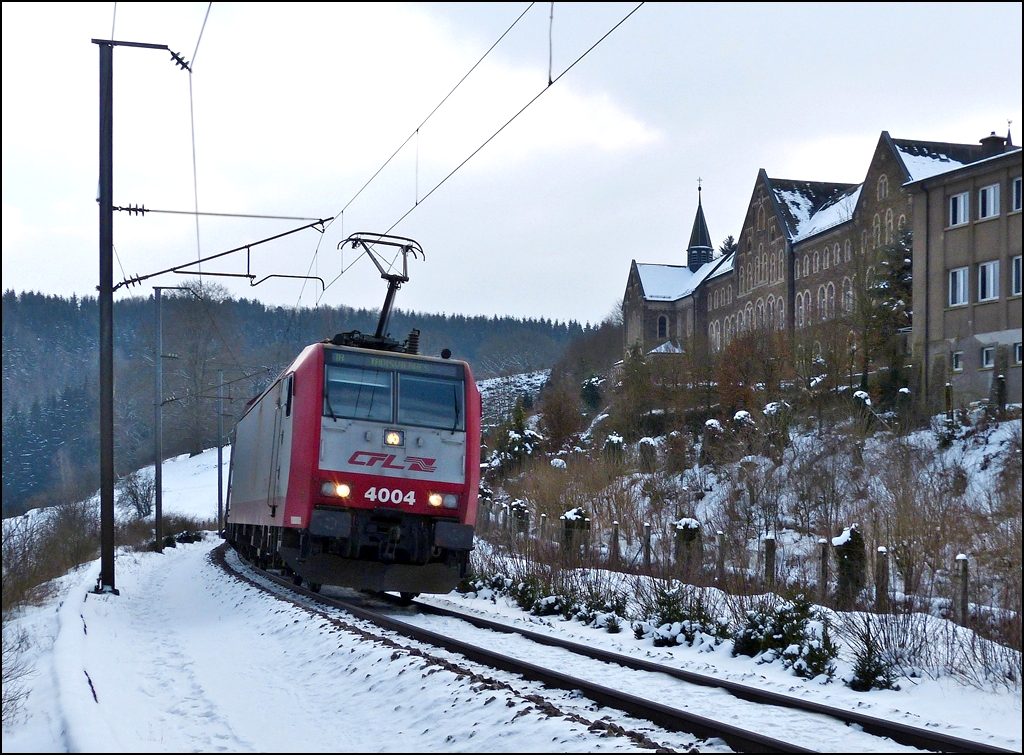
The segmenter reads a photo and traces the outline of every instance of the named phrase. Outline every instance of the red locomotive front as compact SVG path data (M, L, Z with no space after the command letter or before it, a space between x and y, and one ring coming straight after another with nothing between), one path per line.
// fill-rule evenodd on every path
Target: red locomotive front
M454 360L325 344L310 345L238 422L233 454L229 503L229 537L251 547L261 562L283 561L295 574L313 584L329 583L364 589L406 592L449 592L464 574L473 538L479 476L480 398L467 363Z

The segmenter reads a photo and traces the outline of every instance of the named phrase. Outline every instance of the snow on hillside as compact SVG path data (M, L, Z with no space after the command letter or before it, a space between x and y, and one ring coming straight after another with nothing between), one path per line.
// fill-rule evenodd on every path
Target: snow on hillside
M485 428L499 424L510 414L517 400L522 397L527 397L533 402L550 376L550 370L542 370L533 372L476 381L480 391L483 410L483 424Z

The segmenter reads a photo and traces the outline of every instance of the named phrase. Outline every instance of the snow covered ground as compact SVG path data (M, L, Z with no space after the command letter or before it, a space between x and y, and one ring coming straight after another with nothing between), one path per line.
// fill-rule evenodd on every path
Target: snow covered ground
M60 579L52 599L28 609L14 622L31 634L29 694L24 711L3 736L3 751L215 751L289 750L300 751L615 751L639 749L637 743L625 737L602 737L584 723L610 714L567 692L549 695L559 709L579 717L547 716L524 698L540 688L496 671L484 675L514 687L486 687L477 679L344 629L289 602L262 593L222 572L208 557L219 542L211 533L204 542L167 549L164 554L119 552L116 565L119 596L91 594L100 564L90 563ZM724 645L709 653L686 647L657 648L626 631L616 635L555 618L530 617L504 600L481 593L474 597L454 594L430 600L615 650L823 702L1021 750L1021 693L984 692L947 681L916 680L899 691L856 693L841 684L801 680L782 669L731 656ZM824 750L906 749L851 730L826 735L786 723L787 715L769 707L753 715L729 696L711 691L698 695L672 683L645 681L657 700ZM183 457L165 464L165 510L211 519L216 513L216 451L191 458ZM674 749L684 749L694 740L634 721L631 727ZM592 671L611 684L629 686L635 673L604 666ZM480 630L448 624L445 631L472 639ZM518 652L504 634L493 645L509 652L540 653L533 647ZM581 662L551 659L565 665Z

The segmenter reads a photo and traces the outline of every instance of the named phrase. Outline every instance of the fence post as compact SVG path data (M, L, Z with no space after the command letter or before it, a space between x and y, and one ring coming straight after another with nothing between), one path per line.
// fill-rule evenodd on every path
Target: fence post
M819 561L819 579L820 601L823 605L827 603L829 588L829 542L827 538L820 538L818 542L820 550Z
M953 408L953 403L952 386L950 382L945 383L945 390L944 394L946 415L947 422L952 423L954 419Z
M725 533L719 529L716 535L717 543L716 566L716 580L720 586L724 584L725 576Z
M959 601L958 599L959 617L962 625L967 626L969 618L968 589L969 575L968 558L966 554L960 553L956 557L959 567Z
M645 522L643 526L644 530L643 552L644 564L645 568L649 573L651 568L651 523Z
M548 520L546 514L542 513L540 516L539 529L539 538L542 542L546 540L548 532Z
M619 533L619 521L613 521L611 549L611 557L613 566L617 568L619 565L620 556Z
M765 536L764 545L764 558L765 582L768 589L774 589L775 585L775 578L776 542L774 536L770 534Z
M585 517L584 520L583 531L582 535L584 539L583 548L585 557L589 559L591 546L591 521L589 517Z
M875 574L875 596L876 612L881 613L887 613L889 610L889 568L888 553L886 547L879 546L876 553Z

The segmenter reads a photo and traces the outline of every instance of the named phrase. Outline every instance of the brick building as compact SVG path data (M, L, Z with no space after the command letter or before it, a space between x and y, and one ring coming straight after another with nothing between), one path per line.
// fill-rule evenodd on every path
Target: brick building
M878 278L881 250L896 244L903 230L914 229L914 298L929 295L927 317L914 318L914 356L931 365L941 352L950 365L958 349L938 345L974 337L978 326L988 339L975 350L980 361L1007 348L1009 400L1020 402L1020 286L1020 220L1020 149L994 135L974 145L894 139L882 131L863 180L857 185L772 178L760 169L750 198L735 252L717 260L704 255L711 245L699 200L686 266L632 264L624 300L626 347L639 343L646 350L722 349L737 335L756 329L780 330L799 339L819 323L851 324L847 338L852 353L859 337L853 326L858 299ZM1002 286L1000 298L971 303L961 312L946 314L941 293L951 265L984 271L990 286ZM987 191L988 202L1004 197L1001 215L980 218L951 233L945 228L949 190L971 202L981 202L979 191ZM958 382L967 400L988 393L976 369ZM934 250L941 234L948 259ZM976 285L977 271L963 285ZM962 362L964 371L974 369L973 362ZM928 239L931 251L918 250Z

